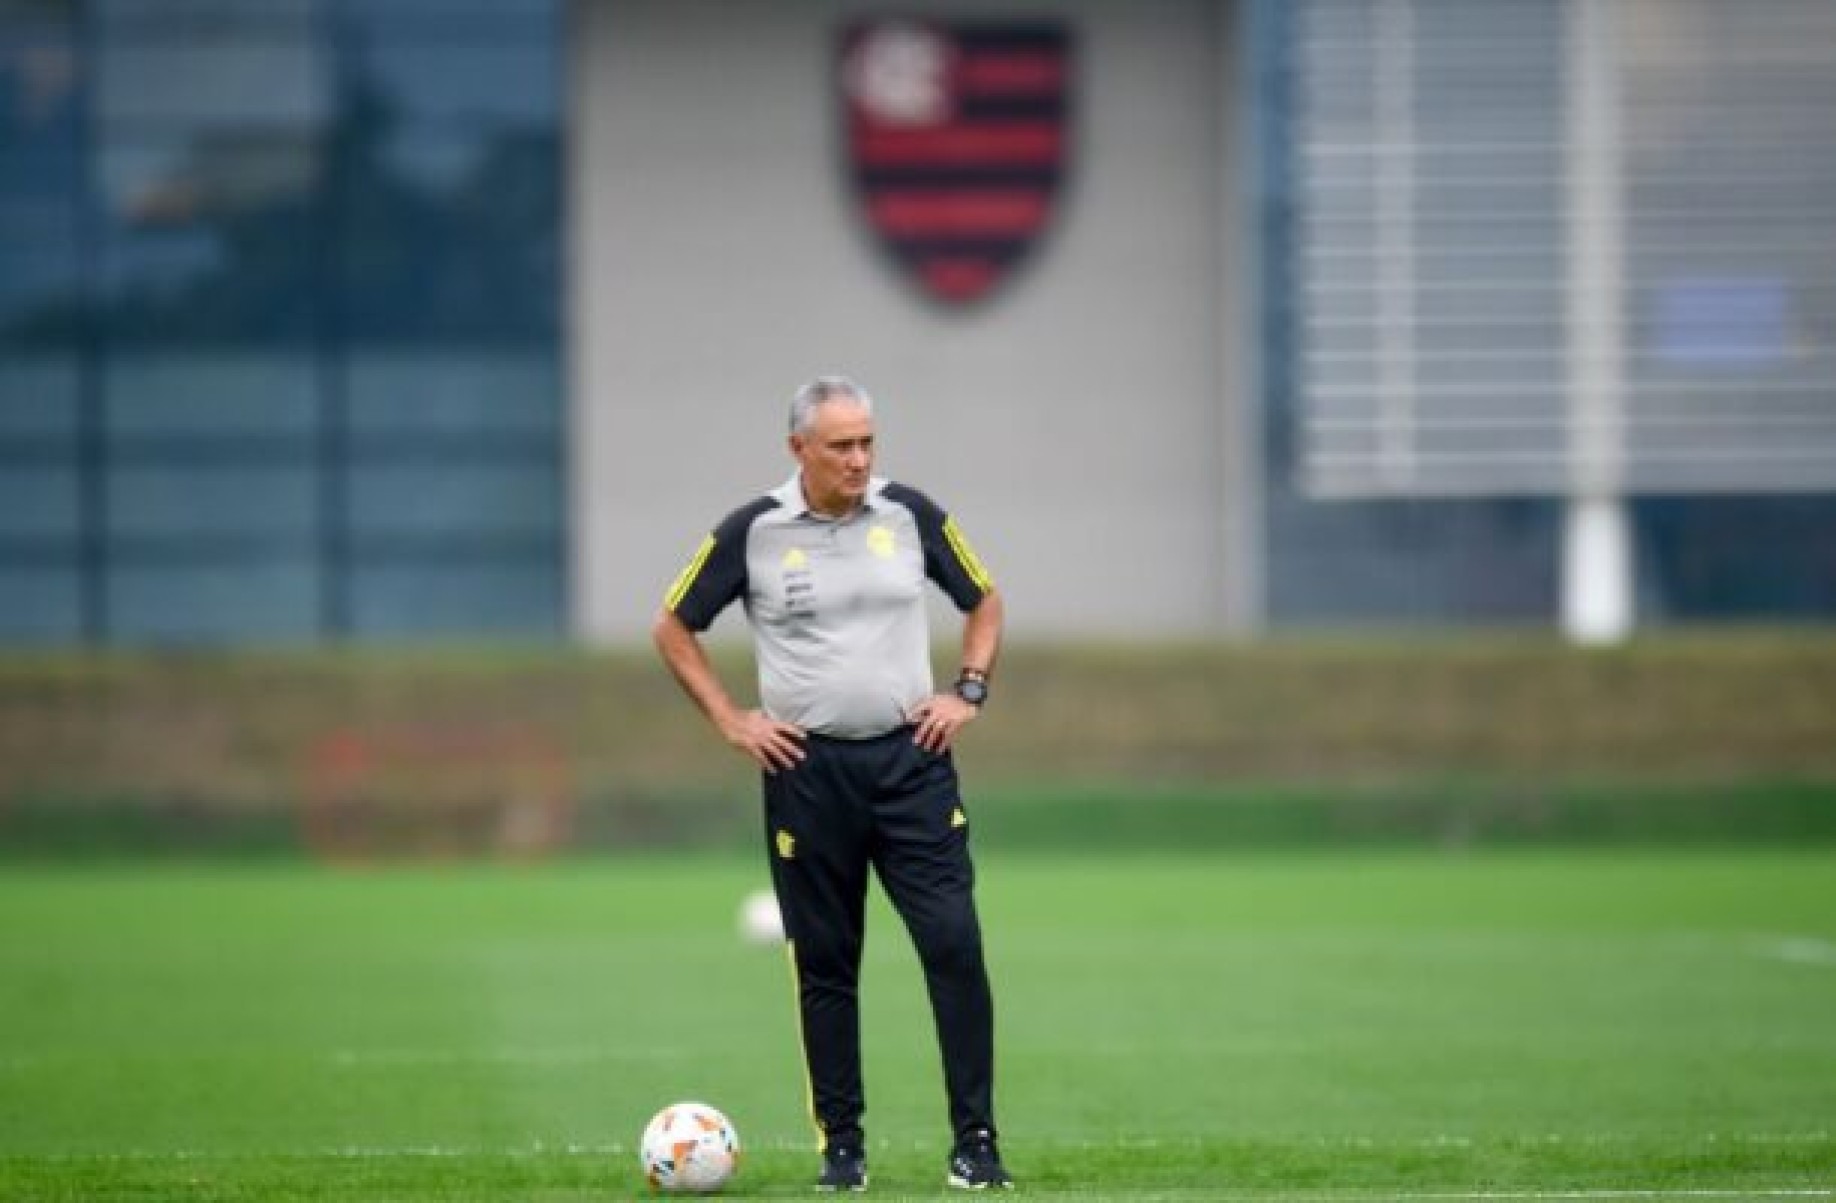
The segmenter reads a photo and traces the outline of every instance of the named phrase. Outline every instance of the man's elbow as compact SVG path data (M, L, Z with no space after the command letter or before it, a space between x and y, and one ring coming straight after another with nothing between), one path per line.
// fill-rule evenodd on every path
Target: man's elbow
M652 641L659 652L667 655L672 648L679 645L682 639L687 633L687 628L675 614L667 609L663 609L658 612L651 629Z

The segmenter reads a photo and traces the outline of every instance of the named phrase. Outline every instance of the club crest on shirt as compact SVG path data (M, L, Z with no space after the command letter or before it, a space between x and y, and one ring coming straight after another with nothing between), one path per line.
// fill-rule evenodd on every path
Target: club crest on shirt
M877 557L883 559L890 559L895 553L895 537L891 529L883 525L874 525L866 534L866 544L870 552Z

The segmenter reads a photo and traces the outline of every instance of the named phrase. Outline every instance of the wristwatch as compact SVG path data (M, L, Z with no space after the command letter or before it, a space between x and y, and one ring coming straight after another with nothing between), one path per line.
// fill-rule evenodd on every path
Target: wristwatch
M986 703L989 692L985 674L977 670L966 669L961 672L954 685L954 693L962 700L979 708Z

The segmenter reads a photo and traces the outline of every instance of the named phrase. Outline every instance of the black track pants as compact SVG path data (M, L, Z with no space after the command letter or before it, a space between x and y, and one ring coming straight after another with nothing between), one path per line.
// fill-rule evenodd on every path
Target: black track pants
M875 739L853 741L808 736L805 760L794 769L764 776L766 833L773 877L797 978L803 1044L814 1114L826 1145L861 1145L864 1098L861 1068L858 989L870 864L911 934L924 970L942 1056L953 1136L984 1130L992 1134L993 1009L973 891L974 877L957 777L952 760L917 747L907 727Z

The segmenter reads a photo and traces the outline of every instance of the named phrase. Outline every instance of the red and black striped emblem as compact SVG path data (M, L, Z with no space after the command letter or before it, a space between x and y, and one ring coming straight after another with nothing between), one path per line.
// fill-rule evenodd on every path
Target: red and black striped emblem
M899 264L932 297L955 306L982 300L1022 262L1048 226L1070 155L1072 43L1068 28L1056 21L877 19L852 23L840 41L840 80L851 169L867 220Z

